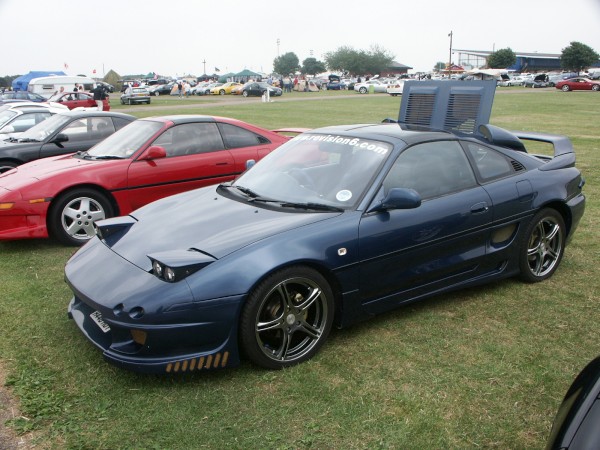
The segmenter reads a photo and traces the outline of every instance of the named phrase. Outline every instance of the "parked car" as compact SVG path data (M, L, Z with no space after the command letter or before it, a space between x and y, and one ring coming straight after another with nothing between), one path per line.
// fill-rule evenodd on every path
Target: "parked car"
M96 83L103 86L105 88L107 92L112 93L116 90L115 89L113 85L105 82L103 81L97 81Z
M233 82L228 82L218 86L216 86L210 89L210 94L215 95L220 95L231 94L232 89L242 85L241 83Z
M125 114L94 110L96 111L67 111L56 114L32 127L18 136L0 141L0 172L16 167L27 162L42 158L87 150L111 134L133 121L135 117Z
M587 450L600 448L600 408L600 357L596 357L584 367L574 380L567 391L555 417L546 449L551 450L559 449L564 450Z
M346 84L342 82L341 77L340 77L336 75L329 75L328 77L328 81L325 86L326 86L326 90L342 90L347 88Z
M47 101L52 102L59 103L72 110L75 109L84 108L97 109L97 104L93 97L93 95L85 92L65 92L52 95ZM108 96L103 101L103 111L110 111L110 102Z
M261 96L268 90L270 96L281 96L283 91L279 88L271 85L265 82L253 82L246 85L242 90L242 94L244 97L253 96Z
M545 74L539 74L532 78L525 79L522 84L524 87L533 88L540 88L549 87L549 77Z
M146 88L142 87L131 87L122 94L120 98L121 104L126 104L130 105L139 103L143 103L150 104L151 100L150 92Z
M149 92L150 94L155 96L166 95L170 95L174 85L174 83L169 83L167 84L162 84L154 85L149 88Z
M395 82L387 85L386 92L392 96L395 96L402 95L405 80L401 79L400 79Z
M0 110L0 137L10 133L11 136L22 133L37 124L48 118L54 114L63 110L59 108L39 108L35 107L17 108L6 108L2 107Z
M333 126L306 132L284 144L232 182L190 191L154 202L125 216L97 222L98 234L71 258L65 268L65 280L74 294L67 311L86 338L99 348L107 361L129 370L158 373L185 373L236 366L242 354L256 364L269 369L284 368L310 359L321 348L332 326L343 327L425 297L514 276L529 282L544 281L558 269L566 248L584 212L583 178L574 166L575 156L569 138L535 133L514 133L483 123L472 113L477 81L463 94L464 82L443 81L431 102L421 102L404 87L403 103L409 99L407 123ZM539 157L528 153L522 139L528 138L556 143L555 157ZM477 134L466 135L466 124L453 133L456 107L464 103L468 106L461 115ZM413 116L414 108L436 102L439 119L429 109ZM429 116L433 128L413 127ZM441 103L449 88L453 99Z
M233 95L242 95L243 91L244 88L252 83L253 82L247 82L243 84L241 84L232 88L231 93Z
M556 83L555 88L564 91L589 90L596 91L600 91L600 81L595 81L588 78L580 77L572 78L565 80L560 81Z
M224 84L222 83L214 82L206 85L202 88L196 90L196 95L210 95L211 90L216 87L222 86Z
M368 93L372 90L376 93L386 93L387 91L388 84L385 83L377 79L373 79L368 81L360 83L356 83L354 86L354 90L362 94Z
M125 214L150 202L176 193L233 179L245 170L247 160L257 161L287 140L287 136L232 119L216 117L182 115L141 119L129 125L87 151L36 161L19 167L18 171L4 174L0 179L0 204L12 206L0 208L0 239L44 238L49 233L64 244L81 245L95 235L94 224L99 219ZM31 202L32 198L44 200Z
M25 91L6 91L0 95L0 103L7 103L13 100L27 101L36 102L45 102L49 100L38 94Z

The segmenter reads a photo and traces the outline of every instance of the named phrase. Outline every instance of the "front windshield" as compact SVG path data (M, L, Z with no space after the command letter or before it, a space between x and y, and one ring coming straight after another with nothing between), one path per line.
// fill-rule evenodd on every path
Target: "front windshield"
M17 113L13 111L9 110L3 110L5 111L0 111L0 128L1 128L13 118Z
M51 117L41 122L19 135L19 140L27 140L42 141L46 138L54 133L58 129L71 120L70 115L56 114Z
M347 209L357 205L393 148L391 144L379 141L367 140L349 136L305 133L296 137L268 155L255 166L239 178L233 185L252 193L256 197L284 202L328 205Z
M164 123L148 120L138 120L129 124L94 146L87 154L93 157L108 156L118 158L129 158L138 150L159 130L163 127Z

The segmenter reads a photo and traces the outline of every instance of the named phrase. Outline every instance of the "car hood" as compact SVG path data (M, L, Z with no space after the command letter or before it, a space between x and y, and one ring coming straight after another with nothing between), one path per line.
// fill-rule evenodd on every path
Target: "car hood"
M0 186L10 190L17 190L28 184L33 180L41 180L57 176L63 176L68 172L88 166L98 161L86 160L71 157L73 155L61 155L61 156L45 158L33 161L17 167L16 170L0 175Z
M244 247L266 238L283 232L337 216L342 213L321 212L315 213L298 210L268 208L252 203L233 200L218 194L216 185L191 191L162 199L134 211L131 215L135 220L123 236L112 244L113 251L144 270L150 270L150 261L146 255L165 252L195 249L218 260Z

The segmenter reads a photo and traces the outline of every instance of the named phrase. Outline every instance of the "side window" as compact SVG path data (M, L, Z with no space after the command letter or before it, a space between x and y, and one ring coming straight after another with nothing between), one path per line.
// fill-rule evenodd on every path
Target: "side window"
M509 160L503 155L488 147L474 143L468 143L467 145L468 151L472 158L482 180L486 181L507 176L513 174L513 168Z
M90 135L88 133L93 131L92 123L89 118L87 119L80 119L72 122L64 128L61 132L69 136L69 142L79 142L84 141L90 139Z
M132 123L131 122L124 119L120 118L113 117L112 120L114 127L115 130L119 130L130 123Z
M92 126L92 131L96 137L100 138L104 138L114 133L115 130L111 120L108 118L101 118L92 118L91 124Z
M395 187L415 189L423 199L431 198L470 188L476 185L476 180L468 160L460 144L455 141L440 141L416 145L403 151L398 158L383 182L386 193L390 189Z
M224 144L216 124L214 123L194 123L175 126L167 130L154 141L153 145L158 145L164 147L168 157L198 154L224 150Z
M15 119L11 124L16 132L20 132L25 131L30 128L34 125L44 120L52 114L49 113L34 113L30 114L24 114Z
M219 123L219 127L222 133L225 142L228 149L253 146L269 143L267 139L261 136L243 128L229 124Z

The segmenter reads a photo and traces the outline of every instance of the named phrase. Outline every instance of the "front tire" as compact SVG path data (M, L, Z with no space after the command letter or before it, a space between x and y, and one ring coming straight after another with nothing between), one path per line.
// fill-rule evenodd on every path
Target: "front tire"
M333 321L334 309L333 293L325 278L314 269L304 266L293 266L274 273L267 277L250 295L241 315L240 324L241 347L252 362L267 369L280 369L304 362L316 354L328 336Z
M563 85L561 89L562 89L562 91L566 92L570 90L570 87L567 85Z
M13 169L14 168L18 167L19 164L16 163L12 161L0 161L0 174L8 171Z
M48 218L48 228L52 235L63 244L79 246L84 244L96 235L94 225L96 221L114 216L113 208L108 198L100 192L92 189L76 189L61 195L52 203Z
M243 91L242 95L245 97L249 97L247 96L249 95L247 91Z
M225 90L220 90L219 93L221 95L225 95Z
M366 87L362 87L359 89L359 93L364 94L368 93L366 92L368 91Z
M532 283L542 281L552 276L558 267L562 259L564 253L565 239L565 225L562 216L555 210L547 208L537 213L532 220L527 228L521 243L519 251L519 261L521 273L521 277L524 281Z
M155 96L159 96L161 94L157 91L155 91L154 94Z

